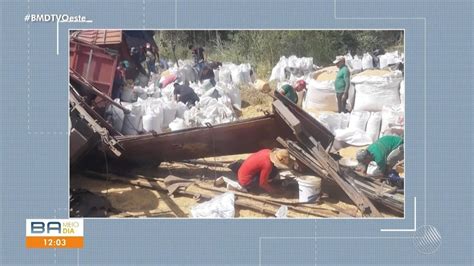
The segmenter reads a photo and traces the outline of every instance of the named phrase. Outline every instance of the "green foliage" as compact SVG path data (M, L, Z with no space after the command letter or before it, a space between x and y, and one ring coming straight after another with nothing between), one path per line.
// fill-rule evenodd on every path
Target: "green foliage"
M403 31L394 30L382 31L366 31L330 30L308 31L296 30L290 31L259 30L255 31L161 31L156 33L155 38L160 47L160 54L167 58L174 60L171 47L175 44L177 59L192 58L187 45L192 44L205 47L207 59L221 61L228 61L236 63L251 63L259 77L268 77L274 65L278 62L280 57L294 55L301 57L313 57L315 64L324 66L330 65L335 56L347 53L349 50L354 55L372 51L378 48L403 50L404 40Z

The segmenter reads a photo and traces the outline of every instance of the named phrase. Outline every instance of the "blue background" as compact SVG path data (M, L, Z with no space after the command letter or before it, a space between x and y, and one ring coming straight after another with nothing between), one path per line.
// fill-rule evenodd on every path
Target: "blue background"
M472 181L473 77L473 4L469 1L382 1L378 0L296 1L212 1L208 0L194 1L30 1L1 2L1 127L1 188L1 264L85 264L222 265L347 265L354 264L471 265L473 261ZM388 220L169 220L154 219L132 220L89 219L85 221L85 248L80 250L28 250L24 248L25 218L68 218L68 105L67 96L68 28L233 29L406 29L406 166L407 170L406 219ZM417 197L417 227L427 224L436 227L442 236L441 248L433 255L423 255L414 248L411 232L380 232L381 228L413 229L414 209L413 197ZM59 24L59 52L56 56L56 23L25 23L24 16L29 13L85 15L93 24Z

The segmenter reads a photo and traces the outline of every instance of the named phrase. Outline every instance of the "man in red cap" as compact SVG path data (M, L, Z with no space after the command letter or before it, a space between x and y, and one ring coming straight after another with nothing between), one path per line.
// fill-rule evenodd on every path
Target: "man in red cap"
M282 87L277 90L280 94L286 97L296 104L299 102L299 98L297 93L298 91L302 91L306 88L306 84L304 80L299 80L294 87L288 84L283 85Z
M302 105L306 92L306 83L304 80L300 80L296 83L295 88L295 90L298 97L297 104L300 107L302 107Z

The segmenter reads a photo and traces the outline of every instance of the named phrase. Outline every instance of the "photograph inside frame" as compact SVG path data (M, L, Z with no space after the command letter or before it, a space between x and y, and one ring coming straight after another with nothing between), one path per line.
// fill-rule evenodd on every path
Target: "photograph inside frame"
M297 219L318 218L404 218L405 183L404 156L405 83L404 78L405 35L403 30L101 30L90 29L69 31L69 101L70 148L69 217L108 218L292 218Z

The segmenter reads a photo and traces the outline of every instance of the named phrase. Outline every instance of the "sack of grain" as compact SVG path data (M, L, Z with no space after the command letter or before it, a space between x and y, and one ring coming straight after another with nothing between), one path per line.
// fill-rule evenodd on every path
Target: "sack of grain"
M336 130L343 129L347 128L349 124L350 118L350 114L346 113L321 113L317 119L320 122L330 131L334 134L335 134Z
M373 68L373 61L372 57L369 53L365 53L363 56L362 61L362 69L364 70Z
M351 73L357 73L361 71L362 71L363 67L362 66L362 60L356 55L351 61Z
M159 113L145 114L142 119L143 119L143 129L147 132L154 131L157 133L161 133L162 131L161 122L163 119L163 115L161 112Z
M223 64L219 69L218 78L219 82L228 84L232 83L232 78L230 69L228 64Z
M172 130L170 131L175 131L185 129L186 127L184 120L181 118L176 118L176 119L172 121L169 125L169 128Z
M398 51L395 51L390 53L386 53L383 55L379 56L380 60L380 67L381 69L393 64L400 63L402 62L402 58L401 57L398 53Z
M130 113L126 114L125 114L123 123L122 132L125 135L137 135L143 131L142 119L143 111L139 103L135 103L124 107L130 110Z
M177 108L177 103L172 101L163 101L163 104L161 105L163 112L163 120L162 127L163 129L168 127L168 126L176 117L178 106Z
M281 82L286 80L292 76L294 80L300 79L304 76L306 76L313 71L313 57L305 57L299 58L293 55L289 57L282 56L279 61L272 70L272 72L269 81L276 81Z
M388 86L385 85L381 87L376 86L372 85L360 84L355 85L356 93L354 107L353 111L372 111L374 112L381 111L384 105L393 105L400 104L400 99L398 89L398 85Z
M357 128L349 128L348 126L348 128L336 130L335 136L335 140L341 141L353 146L364 146L368 145L372 143L372 141L365 131L361 130Z
M384 106L382 110L382 122L381 126L380 137L385 135L389 135L393 134L391 129L399 129L403 130L404 126L404 110L403 110L401 105L393 105L391 106Z
M382 107L385 105L396 105L400 104L399 86L402 79L402 73L398 71L391 72L386 70L367 70L355 76L350 81L355 84L356 96L353 111L370 111L375 112L382 111Z
M334 87L334 80L325 80L321 81L317 80L309 79L307 83L307 90L305 99L303 103L303 108L308 110L325 111L338 111L336 95Z
M272 70L271 77L270 75L269 81L276 81L280 82L286 80L285 72L286 64L286 58L284 57L282 57L275 67Z
M119 132L123 131L122 130L124 118L124 114L123 110L111 104L107 107L106 112L106 119L112 122L112 127ZM115 99L114 101L118 103L120 103L119 99Z
M370 112L365 111L361 111L357 112L358 111L355 111L350 114L349 128L358 129L364 131L366 130L367 122L368 121L370 116Z
M230 69L231 71L232 81L234 85L238 85L251 83L251 79L250 74L251 67L250 64L240 64L242 65L235 66Z
M380 131L381 126L382 116L381 112L372 112L367 122L366 131L367 135L373 140L371 141L375 141L378 139Z
M235 85L229 84L224 84L220 83L215 87L221 96L226 96L231 100L231 104L237 109L240 110L241 108L241 93L239 87Z
M348 97L346 101L346 110L351 111L354 109L355 93L355 89L353 84L351 83L349 88Z
M134 102L137 100L137 96L134 92L133 87L124 87L122 91L121 97L121 101L126 102Z
M177 75L177 80L183 83L189 82L188 83L197 81L197 73L194 68L190 65L185 65L180 68L179 68L176 77Z

